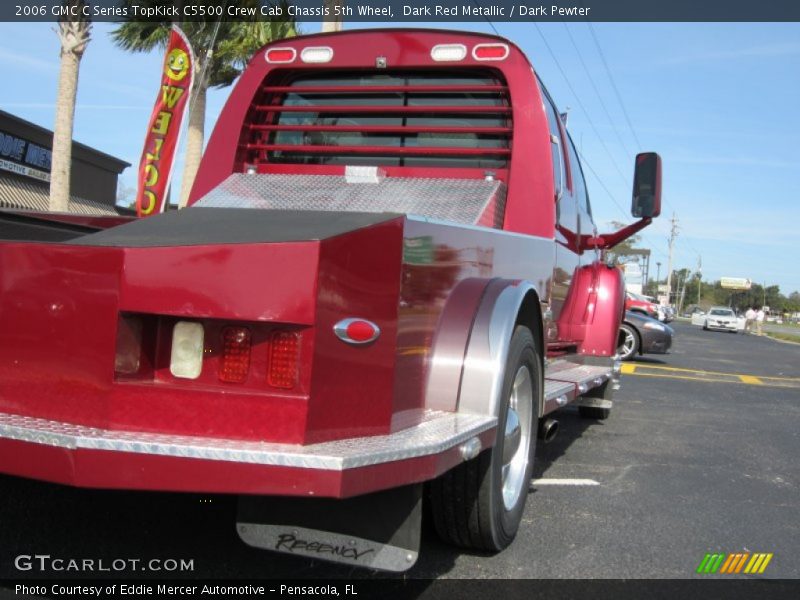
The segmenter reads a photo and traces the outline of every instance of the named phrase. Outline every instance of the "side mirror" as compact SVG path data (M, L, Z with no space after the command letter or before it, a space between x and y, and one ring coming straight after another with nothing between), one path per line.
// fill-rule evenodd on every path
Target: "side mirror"
M634 178L632 205L631 211L634 218L654 218L660 216L661 206L661 158L657 153L651 152L649 153L641 153L636 156Z

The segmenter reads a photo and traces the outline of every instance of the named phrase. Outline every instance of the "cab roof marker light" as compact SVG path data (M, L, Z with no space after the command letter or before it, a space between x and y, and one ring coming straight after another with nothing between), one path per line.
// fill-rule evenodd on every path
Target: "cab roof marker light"
M301 60L305 63L327 63L332 60L334 53L333 49L330 47L319 46L321 47L306 47L301 52Z
M467 49L465 45L461 44L440 44L433 47L431 51L431 58L437 62L455 62L462 61L467 55Z
M488 43L484 44L479 44L473 47L472 52L473 59L480 61L497 61L504 60L508 57L510 50L508 44L500 43Z
M272 48L266 51L265 56L266 62L273 64L284 64L293 62L296 58L297 52L295 48L287 47L278 47Z

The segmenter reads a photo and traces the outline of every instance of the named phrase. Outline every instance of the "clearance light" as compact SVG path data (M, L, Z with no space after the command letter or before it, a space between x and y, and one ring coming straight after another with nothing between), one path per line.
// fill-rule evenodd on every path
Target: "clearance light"
M465 45L461 44L441 44L433 47L431 51L431 57L434 61L441 62L455 62L463 60L467 55L467 49Z
M174 326L173 333L171 353L170 371L174 377L192 379L198 378L202 370L204 346L204 330L202 324L188 321L180 321Z
M219 372L219 379L224 382L233 383L242 383L246 381L249 369L251 349L251 333L246 327L226 327L222 333L223 346Z
M474 47L472 51L472 55L475 60L484 61L498 61L506 59L508 57L510 50L508 44L498 43L492 43L490 44L479 44Z
M328 47L306 47L301 52L301 61L307 63L327 63L331 61L334 53L332 48Z
M278 64L289 63L293 62L296 58L297 53L296 49L283 47L285 48L270 48L265 54L265 58L268 63Z
M338 338L347 343L354 345L362 345L371 343L379 337L380 333L380 328L375 324L368 320L355 318L349 318L338 322L334 326L334 333Z
M268 379L269 385L279 388L288 389L295 387L298 375L299 335L292 332L281 331L274 333L271 339Z

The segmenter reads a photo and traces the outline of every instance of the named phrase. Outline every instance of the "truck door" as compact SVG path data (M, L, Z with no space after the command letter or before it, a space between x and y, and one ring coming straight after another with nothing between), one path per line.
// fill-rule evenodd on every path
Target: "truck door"
M555 189L556 215L556 229L555 233L556 251L555 265L553 275L551 297L551 306L555 322L559 324L555 339L549 338L549 342L572 340L572 333L562 317L562 312L575 271L579 264L579 259L576 243L580 235L577 204L574 196L568 188L569 173L564 150L564 138L559 117L553 102L542 86L543 96L549 127Z

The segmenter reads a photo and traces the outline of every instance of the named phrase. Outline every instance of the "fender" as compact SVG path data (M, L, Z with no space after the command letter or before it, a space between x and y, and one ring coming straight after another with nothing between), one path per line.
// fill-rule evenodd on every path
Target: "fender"
M540 360L543 352L541 305L536 287L528 281L502 279L486 280L465 280L452 294L443 313L434 343L426 396L428 408L494 416L499 414L501 388L510 340L517 324L523 323L530 327L538 346ZM538 415L542 415L541 392L539 398Z
M584 268L591 269L592 275L592 285L585 290L579 290L585 293L584 309L581 322L585 327L583 338L578 348L580 354L585 355L609 357L615 355L620 324L624 314L624 282L621 270L615 267L610 267L598 261Z

